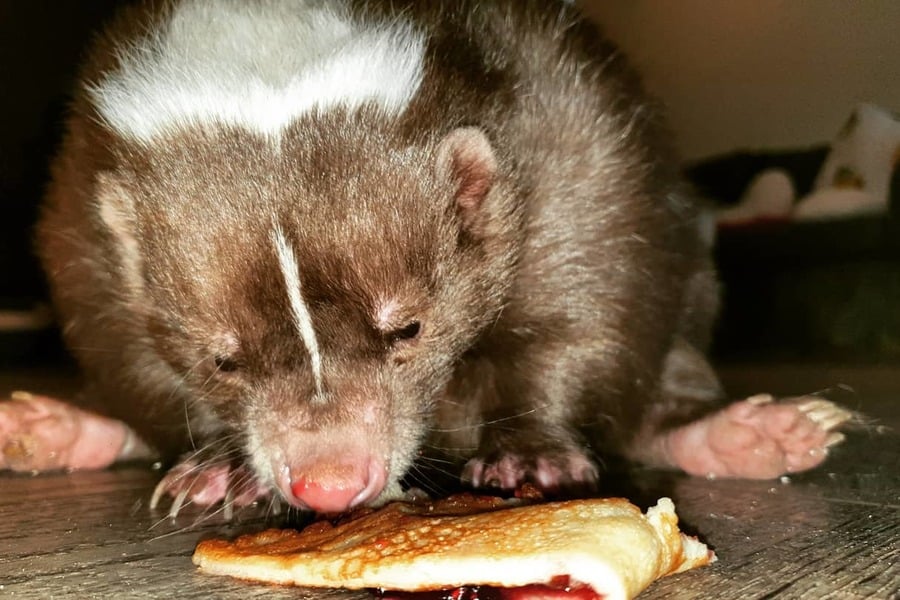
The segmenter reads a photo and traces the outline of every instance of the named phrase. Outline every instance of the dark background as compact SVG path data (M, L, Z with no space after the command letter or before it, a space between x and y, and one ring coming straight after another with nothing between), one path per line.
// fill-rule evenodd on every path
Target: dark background
M26 306L43 296L43 281L32 253L31 227L36 217L39 203L47 177L48 164L60 136L68 92L72 88L80 60L93 31L112 14L121 0L0 0L0 116L0 200L3 217L0 221L0 298L4 308Z

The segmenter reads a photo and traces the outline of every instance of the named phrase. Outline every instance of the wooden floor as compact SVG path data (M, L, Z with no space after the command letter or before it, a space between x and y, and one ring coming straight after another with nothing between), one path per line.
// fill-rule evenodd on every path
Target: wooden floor
M715 548L720 560L713 566L661 580L646 591L640 599L719 599L806 598L811 599L900 598L900 369L732 368L723 371L733 390L740 394L769 389L791 393L824 389L843 383L855 389L836 388L832 391L847 404L877 418L868 430L851 432L822 469L781 481L763 482L695 479L641 469L609 482L611 493L624 493L644 507L663 494L673 497L685 528ZM368 598L367 594L274 588L197 574L189 558L198 539L211 536L231 536L281 522L279 517L264 518L263 509L239 514L233 524L224 523L219 515L186 514L174 522L148 509L148 499L159 474L146 467L134 466L101 472L30 476L0 474L0 598L257 598ZM55 377L0 375L0 393L23 386L35 391L56 391L66 386Z

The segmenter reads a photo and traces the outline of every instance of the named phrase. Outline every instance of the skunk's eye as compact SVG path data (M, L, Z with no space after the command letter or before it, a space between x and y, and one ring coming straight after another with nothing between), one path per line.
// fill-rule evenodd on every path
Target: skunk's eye
M419 321L413 321L403 327L390 332L386 336L389 342L393 344L404 341L410 341L417 338L421 330L421 325Z
M237 371L239 368L238 362L233 357L226 355L216 355L214 358L215 365L218 372L229 373Z

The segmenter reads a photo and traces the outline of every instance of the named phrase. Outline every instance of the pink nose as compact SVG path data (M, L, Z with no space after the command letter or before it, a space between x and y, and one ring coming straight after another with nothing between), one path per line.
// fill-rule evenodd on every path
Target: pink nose
M319 513L329 513L342 512L375 499L383 490L386 478L384 467L372 460L359 465L318 465L309 473L292 478L290 489L295 499L304 506Z

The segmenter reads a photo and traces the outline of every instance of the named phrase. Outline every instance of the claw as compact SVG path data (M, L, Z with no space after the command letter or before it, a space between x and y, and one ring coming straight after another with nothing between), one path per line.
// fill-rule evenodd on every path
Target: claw
M766 393L763 393L748 397L745 401L748 403L756 406L773 403L775 399L771 394Z
M151 510L156 509L166 495L174 497L168 515L174 519L189 503L203 508L222 502L222 514L227 521L233 519L235 507L246 506L269 494L269 490L259 484L255 477L247 471L246 467L225 462L199 463L196 458L190 458L172 468L160 481L155 488L150 501Z
M165 477L155 486L152 496L150 500L149 507L151 510L155 510L158 506L161 499L167 490L167 481Z
M181 509L188 494L190 490L190 487L186 487L179 492L175 497L168 513L171 518L176 518Z
M843 442L846 438L845 434L838 432L834 432L827 437L824 446L825 448L829 448L839 444Z
M231 521L233 517L234 501L234 495L233 490L231 486L229 486L225 493L225 497L223 501L223 516L226 521Z
M820 398L814 397L797 405L800 411L805 413L809 413L822 410L823 409L828 409L835 406L834 404L827 400Z
M822 429L826 431L830 431L853 418L853 413L827 400L816 398L798 405L798 407L808 418L814 422Z

